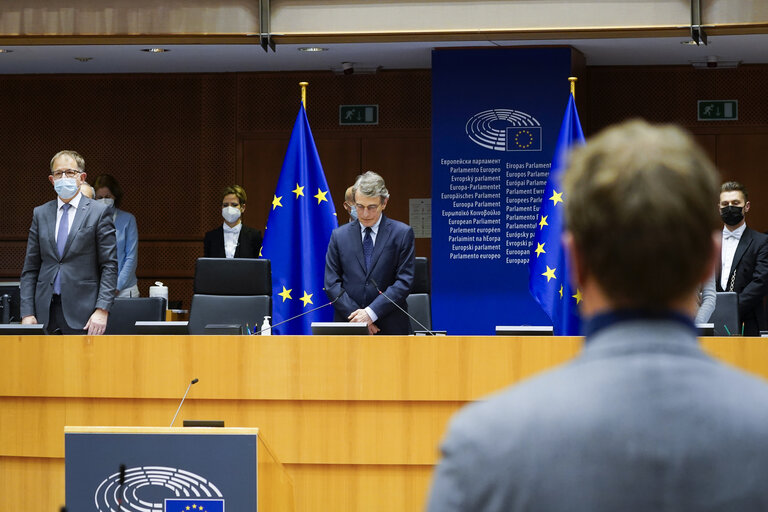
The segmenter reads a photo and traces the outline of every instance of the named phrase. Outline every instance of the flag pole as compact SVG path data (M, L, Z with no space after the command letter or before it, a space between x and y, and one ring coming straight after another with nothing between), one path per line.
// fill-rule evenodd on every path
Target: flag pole
M569 77L568 79L570 83L570 93L574 98L575 100L575 89L576 81L579 79L576 77Z
M303 105L306 111L306 88L308 84L308 82L300 82L299 84L301 87L301 100Z

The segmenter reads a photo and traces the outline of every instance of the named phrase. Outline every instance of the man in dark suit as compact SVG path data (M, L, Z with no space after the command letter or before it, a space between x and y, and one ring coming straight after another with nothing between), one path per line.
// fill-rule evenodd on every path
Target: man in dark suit
M117 281L116 235L112 217L104 205L80 194L80 187L85 181L84 160L76 151L61 151L51 159L49 179L59 198L35 208L28 238L27 250L20 283L22 324L43 323L48 333L103 335L107 323L108 312L114 300Z
M336 321L361 322L367 324L371 334L408 334L410 330L410 319L393 304L391 300L407 311L406 299L411 289L414 276L414 233L410 226L388 218L382 213L386 207L389 195L382 177L370 171L358 177L353 188L354 205L358 216L358 222L350 222L335 229L332 233L326 256L325 287L329 300L339 299L334 303ZM378 289L387 296L380 295Z
M737 293L739 316L743 329L743 336L759 336L761 330L768 329L763 301L768 292L768 236L753 230L747 227L745 217L750 208L747 190L741 183L730 181L722 184L720 194L720 214L724 224L722 235L721 263L716 272L716 281L717 291L733 291Z
M428 512L501 512L538 511L641 512L668 510L692 512L748 512L768 509L768 489L762 477L768 470L768 451L755 448L768 445L768 382L712 359L700 348L693 319L697 306L696 293L701 283L711 278L720 250L719 219L714 205L718 199L719 176L693 138L675 126L654 127L643 121L631 121L602 132L573 154L564 179L565 239L573 270L572 279L582 293L581 310L586 338L582 352L574 360L464 408L453 420L441 448L443 457L436 471L428 507Z
M206 233L204 239L204 257L231 258L259 258L262 242L262 237L259 230L245 226L242 222L242 215L246 209L247 196L244 189L238 185L233 185L225 188L222 194L222 216L224 220L223 225Z

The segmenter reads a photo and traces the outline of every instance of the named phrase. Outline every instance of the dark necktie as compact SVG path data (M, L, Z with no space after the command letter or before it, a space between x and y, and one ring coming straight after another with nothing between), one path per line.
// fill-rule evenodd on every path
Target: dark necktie
M62 214L58 229L56 242L58 251L60 258L63 257L64 250L67 241L69 228L68 211L71 205L69 203L65 203L62 207ZM60 276L60 272L57 272L54 283L54 294L60 295L61 291Z
M365 232L365 236L363 242L363 247L364 255L366 266L366 271L370 270L371 260L374 246L372 236L372 231L371 227L366 227Z

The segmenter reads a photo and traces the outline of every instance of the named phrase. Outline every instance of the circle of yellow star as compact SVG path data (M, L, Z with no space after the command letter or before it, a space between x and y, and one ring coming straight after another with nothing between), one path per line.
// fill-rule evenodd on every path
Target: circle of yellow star
M577 304L581 304L580 303L582 300L582 295L579 289L578 288L575 295L572 295L572 297L576 299Z
M296 198L297 200L299 196L304 196L303 191L304 186L299 186L298 182L296 185L296 189L295 189L292 191L295 195L296 193Z
M545 272L540 275L547 277L547 282L548 282L552 279L556 279L555 273L556 269L557 268L550 268L547 264L546 268L546 272Z
M279 196L279 197L275 195L273 201L272 200L273 211L276 207L280 206L281 208L283 205L281 203L282 196Z
M539 223L540 229L543 229L543 227L548 225L547 220L548 216L542 216L541 220Z
M553 194L551 198L548 198L553 201L553 206L557 205L559 201L560 202L563 202L562 195L564 193L557 193L553 188Z
M537 258L539 257L541 253L546 253L546 250L545 252L544 247L545 243L537 243L537 247L535 251Z
M559 296L561 300L563 296L563 285L561 285L559 291Z
M318 205L323 201L327 202L327 198L325 197L328 192L328 191L323 192L318 187L318 192L319 193L312 197L314 197L318 199Z
M311 298L313 294L309 294L308 295L306 291L304 291L304 296L299 299L304 303L303 306L306 307L308 303L309 304L313 304Z
M282 297L284 303L286 299L292 299L290 293L293 289L286 289L285 286L282 286L283 290L282 292L278 294L278 295Z

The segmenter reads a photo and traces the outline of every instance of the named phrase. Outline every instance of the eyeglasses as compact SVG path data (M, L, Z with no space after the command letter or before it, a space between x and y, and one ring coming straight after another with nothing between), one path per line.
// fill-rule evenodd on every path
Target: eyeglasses
M376 211L381 205L381 204L364 205L360 204L354 204L355 208L359 211L362 211L366 210L371 213Z
M61 170L57 170L52 172L54 179L57 180L64 176L68 178L73 178L80 174L80 170L66 169Z

